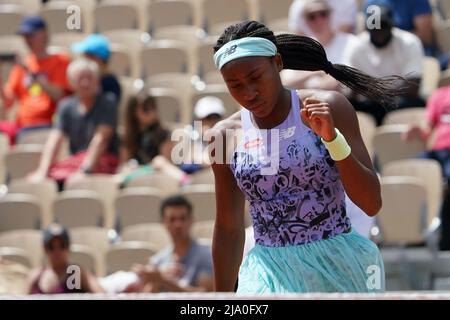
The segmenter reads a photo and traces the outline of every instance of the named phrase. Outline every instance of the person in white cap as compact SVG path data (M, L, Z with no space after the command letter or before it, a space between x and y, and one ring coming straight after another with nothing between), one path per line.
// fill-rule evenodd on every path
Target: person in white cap
M220 98L213 96L205 96L197 101L194 112L196 119L202 121L202 129L204 133L208 129L213 127L217 122L221 120L225 114L225 108L223 102Z

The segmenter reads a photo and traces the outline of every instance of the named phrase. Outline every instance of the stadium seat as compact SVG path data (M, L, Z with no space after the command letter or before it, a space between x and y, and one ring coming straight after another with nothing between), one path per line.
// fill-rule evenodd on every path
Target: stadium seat
M149 187L154 188L159 190L163 196L165 196L179 192L179 184L177 180L163 173L157 172L155 173L136 178L130 181L126 188L143 187Z
M57 189L56 183L52 180L47 179L39 183L32 183L24 179L19 179L15 180L12 180L8 187L8 192L11 194L17 193L28 194L34 196L39 203L42 209L42 227L44 228L48 226L53 220L53 201L56 199L58 190Z
M441 52L450 52L450 37L448 36L450 31L450 20L446 20L435 25L435 32L437 44Z
M121 241L135 241L148 242L153 244L158 251L165 249L172 244L170 236L162 223L147 223L143 224L138 224L125 227L121 233Z
M10 178L13 179L23 178L38 168L42 150L42 145L27 144L19 145L21 144L13 146L6 155L6 165Z
M42 266L43 260L43 240L42 231L38 230L12 230L10 231L0 232L0 247L13 247L23 249L29 256L31 260L33 267L38 267Z
M288 18L279 18L281 19L276 19L269 22L267 26L271 30L276 34L281 33L289 33L289 23Z
M410 108L395 110L390 112L384 117L383 121L383 125L393 125L397 124L414 125L426 125L425 107L418 107L416 108Z
M114 222L115 213L114 206L114 200L118 191L118 185L113 175L101 174L92 174L84 177L82 180L75 182L70 180L66 183L65 188L67 190L89 190L97 192L98 196L102 199L105 212L104 221L104 227L109 228L113 228Z
M67 228L83 227L88 226L101 226L104 221L104 206L100 197L96 192L88 190L68 190L60 193L60 194L54 202L53 206L54 218L56 222Z
M152 88L148 90L149 94L155 98L156 104L158 108L158 115L160 119L164 122L174 123L190 123L189 113L185 112L186 108L183 108L182 99L182 94L178 91L173 89L167 88Z
M107 3L103 2L94 9L94 13L95 29L96 32L103 32L111 30L120 29L138 29L138 13L137 9L135 5L131 3L122 1L108 1Z
M7 171L6 167L5 156L8 152L9 148L9 140L7 136L1 133L0 134L0 185L4 183L6 179L6 175Z
M183 187L181 193L193 205L193 209L194 217L195 221L204 221L215 220L216 212L216 197L214 185L188 185Z
M110 236L111 231L105 228L93 227L79 227L77 228L72 228L70 231L71 240L72 244L76 244L85 246L91 249L96 258L96 269L98 275L105 275L104 257L110 245L111 241Z
M14 35L16 34L21 21L25 15L21 6L12 4L4 4L0 3L0 36L9 35Z
M227 25L240 21L248 19L250 14L247 1L239 0L230 0L226 1L216 0L205 0L202 2L203 22L203 27L209 34L216 35L221 34Z
M440 165L437 161L429 159L406 159L404 160L400 160L387 163L383 168L382 175L383 177L394 176L411 176L420 179L424 184L427 190L427 225L431 226L434 219L439 218L443 187L444 187L442 169Z
M161 221L159 212L162 199L161 193L157 189L145 187L140 187L138 188L126 188L117 196L115 204L117 212L117 220L120 230L128 226L144 223L152 223Z
M0 232L21 229L39 229L41 226L42 210L36 197L25 194L7 194L0 198Z
M108 64L109 66L109 70L117 76L126 76L128 77L134 75L136 72L137 66L133 66L133 60L130 53L130 48L128 48L122 44L111 44L111 54L110 59Z
M174 73L178 72L187 73L193 73L193 70L188 70L189 62L188 52L184 44L179 41L173 40L155 40L141 51L141 57L142 68L143 74L141 75L145 78L158 74L165 73Z
M97 259L94 252L88 247L80 244L71 244L70 249L69 260L71 265L76 265L84 270L88 270L95 275L100 275L97 268L98 262L97 264Z
M256 0L256 5L258 12L257 17L258 15L258 20L267 25L271 22L275 20L287 18L289 14L289 10L293 0L280 0L276 1L270 0Z
M45 145L46 142L50 132L51 132L51 129L40 129L38 130L33 130L20 135L16 143L19 144L26 144Z
M34 15L38 14L42 5L42 0L0 0L0 4L13 4L20 7L24 14L27 15Z
M216 42L216 37L208 37L203 39L197 49L197 55L199 62L199 68L197 73L200 77L204 79L207 74L211 72L218 72L214 64L213 57L214 53L213 49Z
M182 25L185 26L194 24L194 8L192 2L187 0L174 0L170 1L163 1L151 2L148 8L148 21L149 23L147 31L153 34L157 30L162 27L174 26L178 26Z
M6 247L0 246L0 260L3 259L13 262L21 264L29 268L33 267L32 266L32 262L30 257L28 253L24 250L20 248L12 247Z
M424 57L423 62L423 74L421 82L420 91L421 95L426 99L438 88L439 81L441 72L439 60L433 57Z
M208 221L195 221L192 226L192 236L197 239L212 239L213 237L215 221L214 220L210 220Z
M191 183L192 185L197 184L207 184L212 185L215 183L214 176L213 172L211 168L206 168L199 171L198 171L191 175Z
M131 267L135 264L146 264L149 262L149 258L157 252L155 246L149 243L134 241L126 241L128 242L123 242L112 245L108 250L106 254L106 261L107 275L119 271L129 271Z
M224 103L226 111L225 117L229 116L241 109L238 103L234 99L229 92L225 85L208 85L204 90L198 91L194 93L192 104L194 106L198 100L203 97L212 95L217 97L221 99Z
M450 69L448 69L442 73L438 84L439 88L443 87L448 86L450 85Z
M50 34L54 34L71 32L76 33L86 33L85 19L88 17L88 12L85 16L85 8L78 5L80 9L80 24L79 29L70 30L68 22L70 22L69 17L68 10L69 6L76 4L70 1L50 1L43 6L40 11L40 15L43 17L47 24Z
M411 158L415 157L422 152L426 150L426 143L421 140L403 141L401 137L402 133L406 132L408 125L388 125L379 127L378 128L373 139L374 152L377 157L379 167L382 168L387 163L391 161Z

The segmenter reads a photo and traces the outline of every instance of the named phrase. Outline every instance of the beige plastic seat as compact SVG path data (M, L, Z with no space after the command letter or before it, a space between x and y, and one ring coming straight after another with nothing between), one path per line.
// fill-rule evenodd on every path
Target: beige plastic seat
M53 207L55 221L67 228L71 228L89 226L101 226L104 220L104 207L101 199L96 192L88 190L68 190L61 193L54 202Z
M136 6L131 3L122 1L109 1L105 3L98 5L94 10L95 31L101 32L118 29L138 29L138 14Z
M221 34L225 26L237 21L240 21L248 19L250 15L248 6L247 1L237 0L230 0L226 1L216 0L206 0L202 2L203 20L203 28L210 34Z
M168 88L151 88L148 92L155 98L156 104L158 107L158 114L160 119L164 122L179 122L188 123L189 121L187 113L183 112L182 98L180 97L180 93L174 89Z
M423 107L419 107L415 108L411 108L396 110L390 112L384 117L383 121L383 125L405 124L410 125L426 125L425 108Z
M9 140L5 134L0 133L0 185L4 183L6 179L6 171L7 171L6 167L5 156L7 153L9 149Z
M66 184L65 187L66 190L88 190L97 192L97 195L102 199L105 213L103 222L103 226L107 228L113 228L114 222L115 213L114 206L114 200L118 191L118 184L113 175L103 174L93 174L85 177L81 180L74 182L69 180Z
M146 79L146 85L150 88L167 88L175 90L181 94L181 95L185 95L190 96L194 90L193 86L196 80L196 76L194 76L184 73L162 73Z
M411 158L415 157L422 152L426 150L426 143L418 139L406 142L402 140L401 135L408 129L408 125L385 125L378 128L373 139L374 150L377 157L380 168L381 168L387 163L391 161Z
M4 247L0 246L0 260L2 259L13 262L21 264L29 268L33 267L32 266L32 262L30 257L28 253L24 250L20 248L12 247Z
M14 57L12 56L17 54L23 56L27 53L27 48L23 38L17 35L4 35L0 36L0 54L7 56L7 55L11 55L11 59L12 58ZM5 81L6 81L7 77L4 77ZM4 65L2 62L2 66ZM4 74L5 76L8 74Z
M38 267L42 265L43 261L43 240L42 231L38 230L12 230L10 231L0 232L0 247L13 247L22 249L29 255L33 267Z
M127 188L142 187L148 187L158 189L161 193L161 194L165 196L179 192L179 185L178 181L173 178L172 177L160 172L155 173L139 177L132 180L130 182L127 186Z
M155 246L149 243L136 241L126 241L128 242L123 242L112 245L106 254L107 275L118 271L128 271L135 264L147 264L151 256L157 252Z
M375 134L376 130L376 121L374 117L367 113L361 112L357 112L357 116L359 124L361 135L364 143L371 157L373 156L373 138Z
M205 184L214 185L215 181L215 180L213 172L211 168L206 168L199 171L198 171L191 175L192 181L191 179L191 184Z
M34 15L38 14L42 4L42 0L0 0L0 4L12 4L21 8L19 9L26 15Z
M439 81L441 72L439 60L433 57L423 57L423 73L421 83L420 92L423 97L428 97L435 91L438 86Z
M42 227L45 228L53 221L53 202L56 198L58 192L56 184L53 180L47 179L41 182L37 183L32 183L24 179L20 179L16 180L13 180L8 187L8 192L12 194L17 193L29 194L30 195L35 196L40 205L42 209Z
M162 223L146 223L144 224L139 224L128 226L124 228L121 234L122 241L139 241L152 243L156 248L159 251L164 249L171 245L172 243L170 236Z
M92 249L86 246L79 244L71 244L70 249L69 260L71 265L76 265L85 270L89 271L95 275L99 275L97 267L97 259Z
M268 24L273 21L279 19L283 19L288 18L289 10L293 0L279 0L275 1L269 0L256 0L256 5L258 12L258 20L266 24Z
M11 179L23 178L38 168L42 150L42 145L28 144L19 145L13 147L6 155L6 163L7 169Z
M212 95L217 97L221 99L224 103L226 111L225 117L229 116L240 110L241 108L228 91L227 87L224 85L208 85L204 90L200 91L196 91L193 96L192 106L194 106L197 101L203 97Z
M439 6L442 11L443 14L446 19L450 19L450 4L448 0L438 0L437 2Z
M88 247L93 253L96 259L96 269L98 275L105 275L104 257L110 245L110 235L111 231L105 228L93 227L78 227L70 230L71 242L73 244L82 245Z
M144 223L151 223L161 221L159 212L162 199L161 193L157 189L144 187L138 188L125 188L118 196L116 200L117 219L120 229L133 225Z
M192 205L193 207L194 219L197 221L202 221L215 220L216 214L216 198L214 185L189 185L182 188L181 194L185 196Z
M214 220L210 220L208 221L195 221L192 226L192 229L191 234L194 238L199 239L201 238L206 239L212 239L213 237L215 221Z
M188 70L189 62L188 52L183 43L175 40L155 40L148 46L142 50L141 56L141 60L143 72L143 76L146 78L157 74L166 73L175 73L179 72L184 73L194 73Z
M77 33L84 33L88 31L85 28L85 20L89 13L85 12L83 7L79 6L80 10L80 17L79 15L80 22L79 29L70 30L70 28L74 28L78 27L67 24L71 22L71 20L69 20L70 14L68 14L68 10L70 6L76 4L70 1L50 1L40 10L40 14L46 22L50 33L52 34L72 32ZM70 9L69 13L73 13Z
M185 25L193 25L194 21L194 9L192 1L180 0L172 0L170 1L163 1L151 2L148 8L148 18L149 22L148 31L152 33L162 27Z
M126 46L119 44L111 44L111 54L109 62L109 68L111 72L118 76L131 76L135 67L133 65L132 58Z
M55 34L51 35L50 40L50 45L55 46L62 47L66 48L70 53L72 44L83 41L86 37L86 34L74 32L62 32Z
M276 19L269 22L267 25L271 31L272 30L275 34L284 33L290 33L289 28L289 19L287 18L279 18L281 19Z
M384 244L388 244L403 245L420 243L424 241L424 237L423 233L425 229L424 223L424 218L426 214L424 210L427 200L426 187L420 180L414 177L398 176L386 177L381 178L381 193L383 202L383 206L377 216L377 222L380 228Z
M21 21L23 19L24 15L23 9L20 6L12 4L2 4L0 1L0 36L7 35L14 35L16 34Z
M383 177L394 176L411 176L420 179L427 189L427 225L430 226L435 218L439 218L439 212L442 199L443 185L443 178L442 169L440 165L437 161L429 159L407 159L405 160L399 160L388 163L383 167L383 171L382 173Z
M17 144L30 144L41 145L45 145L46 142L50 132L51 132L51 129L41 129L39 130L34 130L21 135L19 139L17 140Z
M7 194L0 198L0 232L19 229L39 229L41 225L42 214L42 210L36 197L25 194Z

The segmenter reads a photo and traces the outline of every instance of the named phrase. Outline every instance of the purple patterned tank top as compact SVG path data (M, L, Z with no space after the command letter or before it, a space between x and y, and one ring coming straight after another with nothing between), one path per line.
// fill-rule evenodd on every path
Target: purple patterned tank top
M265 246L280 247L310 243L318 240L325 239L350 231L351 225L346 213L344 190L335 164L319 137L302 122L300 114L301 105L296 90L291 90L291 109L287 118L278 126L269 130L260 130L253 124L252 115L248 110L242 109L241 116L243 135L241 140L234 152L231 161L231 168L238 184L250 204L250 213L252 217L256 244Z

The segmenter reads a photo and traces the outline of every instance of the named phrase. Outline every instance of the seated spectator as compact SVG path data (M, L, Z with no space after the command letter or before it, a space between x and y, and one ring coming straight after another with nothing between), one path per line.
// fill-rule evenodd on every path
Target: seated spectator
M44 248L49 266L34 270L30 273L28 289L28 294L55 294L78 293L101 293L103 290L98 283L95 276L89 272L81 268L78 281L71 281L69 277L77 275L67 270L70 265L69 258L70 238L67 230L61 226L56 224L51 224L44 232ZM80 284L80 287L76 287L77 282Z
M392 6L393 12L394 26L398 28L415 34L421 41L425 49L426 56L434 56L436 50L434 38L433 19L432 9L428 0L411 0L407 1L401 0L366 0L364 7L367 11L369 5Z
M181 169L189 174L194 173L208 166L209 166L209 158L207 154L208 150L207 151L208 142L203 139L205 133L210 129L218 122L222 120L225 114L225 109L223 101L219 98L214 96L205 96L197 101L194 109L194 113L196 120L201 122L201 127L194 126L194 130L191 134L192 138L191 153L187 158L189 161L183 162L180 166Z
M335 13L332 6L325 0L303 0L302 5L302 10L298 12L298 20L302 20L308 28L308 35L321 43L325 50L329 61L333 63L342 64L347 63L344 59L346 51L349 47L355 46L358 39L356 36L333 29L331 18ZM289 70L283 70L281 74L283 83L285 86L296 89L315 89L334 90L339 91L341 88L338 81L333 78L322 71L311 72L307 71Z
M0 131L8 134L12 145L17 135L32 130L51 127L57 102L68 92L68 84L66 78L66 70L69 63L69 57L58 54L49 54L47 50L49 39L47 28L43 19L37 15L23 18L18 31L23 37L30 52L23 61L19 58L10 73L9 78L4 85L0 75L0 96L4 105L8 110L17 100L18 106L15 122L0 122Z
M412 33L398 29L393 26L393 21L392 10L389 6L380 7L380 29L370 29L364 32L359 35L360 41L353 44L347 52L348 57L346 59L349 65L358 69L372 76L381 77L396 75L404 77L407 81L398 81L399 92L406 92L396 98L397 108L419 107L426 105L419 93L424 55L422 46L419 39ZM366 112L372 114L376 119L380 125L386 113L385 109L375 102L364 98L360 96L355 96L350 99L356 110ZM366 17L370 20L370 15Z
M108 64L110 56L111 55L109 42L107 38L99 34L91 34L81 42L76 43L72 46L72 50L76 53L81 53L83 56L96 62L99 66L101 74L101 88L104 93L109 92L113 93L116 96L117 102L120 102L121 94L121 88L116 76L109 71Z
M442 228L440 244L441 250L450 250L450 159L450 85L439 89L432 94L428 101L426 108L426 119L428 125L424 128L414 125L405 133L404 137L406 140L417 139L421 139L427 141L433 137L433 143L430 150L421 155L422 158L434 159L440 163L446 182L446 190L444 194L444 201L441 210L441 224Z
M159 120L157 107L155 99L144 92L130 98L127 108L125 118L125 134L121 148L121 160L122 166L120 171L122 178L122 184L126 185L131 180L141 175L155 172L157 170L164 172L182 183L187 183L188 179L187 175L178 167L173 164L171 160L172 144L170 131L164 127Z
M193 221L192 205L184 197L178 196L173 196L164 200L161 207L161 215L163 223L171 237L172 243L168 248L160 252L151 258L148 265L135 265L132 272L119 272L103 279L101 284L109 292L181 292L212 291L212 255L210 247L201 244L191 237L190 232Z
M29 176L29 180L38 181L44 179L47 175L62 184L67 178L78 179L89 173L101 173L110 174L114 173L118 164L118 139L115 132L116 128L117 108L116 99L109 93L99 93L99 69L97 64L89 60L81 59L70 63L68 70L68 77L75 92L73 96L65 98L58 106L56 125L50 134L43 151L39 166L36 171ZM53 160L58 153L62 141L65 136L69 142L71 156L59 163L54 164Z
M331 9L334 13L332 17L331 25L333 30L348 33L353 33L355 28L356 21L356 17L358 9L357 4L355 0L342 0L338 1L332 0L326 0ZM301 35L312 36L311 31L305 23L305 21L302 15L303 7L309 0L295 0L291 6L289 12L289 31Z

